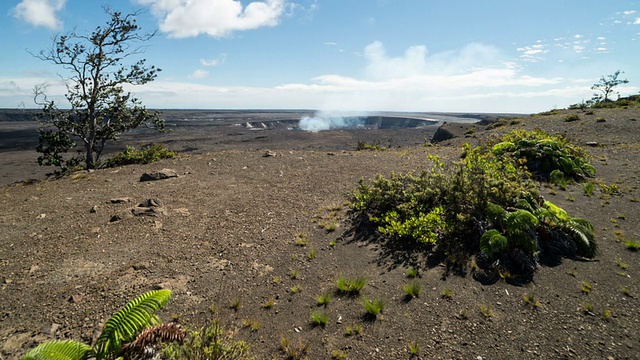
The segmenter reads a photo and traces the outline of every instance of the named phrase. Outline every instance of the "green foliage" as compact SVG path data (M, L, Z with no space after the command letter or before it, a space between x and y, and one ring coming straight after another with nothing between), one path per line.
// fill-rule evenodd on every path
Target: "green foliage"
M499 157L507 157L519 165L523 166L535 176L550 180L553 172L557 170L554 175L557 180L565 178L580 181L586 178L595 176L595 168L588 162L586 151L572 144L566 139L559 135L550 135L541 130L526 131L516 130L503 136L492 148L492 152ZM484 151L479 147L477 151Z
M413 282L409 284L408 284L403 287L403 289L405 292L407 297L412 298L418 298L421 292L421 287L418 283L414 282Z
M135 18L138 13L124 15L105 6L105 11L110 18L105 25L97 27L92 33L84 35L74 32L55 36L51 48L40 52L36 57L59 66L69 72L63 78L67 88L66 99L70 105L70 109L59 109L55 101L49 100L46 95L46 86L36 86L35 91L35 102L43 108L40 117L43 126L40 130L40 144L36 150L43 154L38 160L41 165L60 166L62 173L77 165L81 165L86 169L95 168L100 162L100 157L107 142L114 141L123 133L145 124L164 132L165 123L156 112L150 112L142 105L140 100L134 97L123 88L127 85L144 84L153 81L160 70L153 66L147 67L144 59L134 62L128 60L139 53L137 43L150 40L156 33L142 34ZM75 140L80 141L84 158L65 160L63 155L76 146Z
M568 114L564 119L565 122L571 122L580 120L580 119L579 115L575 114Z
M385 146L380 144L380 140L376 140L372 143L368 143L364 141L358 141L356 148L356 151L370 150L371 151L382 151L387 150L387 146L386 148Z
M316 297L316 302L317 306L327 306L331 300L332 298L332 296L330 292L326 291Z
M319 326L324 328L327 324L329 320L329 316L326 312L318 311L314 311L311 316L312 320L312 325L315 326Z
M363 276L359 276L353 279L347 279L343 276L341 276L336 280L336 284L339 293L344 295L355 296L359 295L361 290L366 284L366 280Z
M370 300L363 296L362 303L366 313L365 315L367 318L375 320L380 313L384 310L385 306L384 301L378 298L379 299Z
M125 146L125 148L122 152L115 155L106 161L104 167L113 167L131 164L146 164L156 162L162 159L167 159L176 157L177 153L171 151L159 144L153 144L142 148L138 150L131 146Z
M564 257L582 256L592 258L597 250L593 226L587 220L570 216L563 210L542 198L532 178L544 176L548 179L553 171L563 178L577 179L594 174L593 167L587 163L581 150L560 137L550 136L539 130L528 132L517 130L502 137L492 139L475 148L465 144L463 160L447 166L436 157L430 156L434 164L431 169L424 170L419 174L392 174L386 178L380 175L369 183L361 180L353 195L350 215L355 234L371 241L380 241L386 246L400 251L420 251L430 254L444 254L448 265L461 266L472 256L477 254L478 278L499 279L498 274L510 274L502 277L509 281L530 281L539 261L555 265Z
M27 353L22 359L84 359L88 357L94 357L98 360L105 359L115 359L122 355L124 345L133 341L145 329L161 323L160 318L155 314L169 302L171 295L171 290L154 290L141 295L127 303L124 308L112 316L105 324L93 348L75 341L61 341L45 342Z
M629 81L625 79L620 79L618 78L623 72L619 70L612 74L601 77L598 83L594 84L590 89L598 91L598 92L594 94L592 101L596 103L606 103L611 101L610 96L614 94L619 94L613 89L617 86L627 84Z
M20 359L22 360L75 360L86 359L94 354L93 349L88 345L72 340L54 340L52 341L46 342L39 345L35 348L31 350Z
M173 343L165 347L162 351L163 358L174 360L202 360L245 359L249 358L249 345L242 341L235 340L233 332L226 331L219 321L213 321L210 325L201 328L195 331L189 331L185 340L183 343Z

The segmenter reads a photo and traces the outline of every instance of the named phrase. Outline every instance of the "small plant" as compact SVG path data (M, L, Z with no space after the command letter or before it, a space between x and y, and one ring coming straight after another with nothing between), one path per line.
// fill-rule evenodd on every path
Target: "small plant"
M451 289L447 288L443 288L440 293L442 298L446 299L450 299L453 297L454 293Z
M464 309L463 308L456 316L457 319L462 320L468 320L469 318L469 316L466 310Z
M581 291L585 294L589 294L593 289L592 285L588 282L584 281L586 282L582 282L581 287Z
M270 309L274 306L276 302L275 299L271 298L268 300L260 306L264 309Z
M612 317L613 313L614 312L610 309L606 309L604 310L603 311L601 317L604 320L608 320Z
M138 150L131 146L125 146L125 148L122 152L115 155L105 162L105 167L113 167L131 164L147 164L156 162L162 159L166 159L175 158L178 154L165 148L160 144L145 146Z
M305 233L297 233L295 237L295 244L298 246L303 247L307 245L308 243L307 237Z
M418 271L417 269L412 267L412 268L407 269L406 274L407 277L410 278L416 278L418 275Z
M620 268L624 270L626 270L628 268L628 264L627 264L623 262L619 259L616 259L615 262L616 265Z
M294 279L298 279L299 277L299 271L297 270L291 270L290 275L291 278Z
M278 276L275 276L272 280L273 283L275 284L279 284L281 280L282 279Z
M534 309L537 309L541 304L539 300L535 298L535 296L531 294L526 293L522 295L526 306L530 306Z
M421 291L421 287L418 283L414 282L411 283L406 285L403 288L405 292L407 297L411 299L411 298L415 298L419 297Z
M585 195L589 197L592 196L595 190L595 183L593 180L589 180L589 181L582 183L582 188L584 192Z
M484 305L480 305L480 309L481 313L485 318L489 318L493 316L493 312L489 306Z
M632 297L632 296L629 289L626 287L622 287L621 290L622 294L628 297Z
M217 306L216 304L212 304L211 306L210 304L209 310L211 314L216 314L217 310Z
M577 278L577 272L575 270L571 269L569 270L567 270L567 274L575 278L576 276Z
M414 339L414 341L408 344L408 348L409 352L412 356L416 356L419 354L420 350L420 344L416 341Z
M629 241L624 241L624 244L627 249L631 251L636 251L640 250L640 242L636 241L628 240Z
M327 291L324 292L316 297L316 302L317 306L324 306L326 307L329 303L331 301L332 297L331 293Z
M377 317L384 309L385 305L382 299L378 298L379 299L370 300L365 297L362 302L362 304L366 312L365 317L368 319L373 320L377 319Z
M319 311L315 311L311 314L312 322L313 326L319 326L323 328L326 327L327 324L329 320L329 316L327 313Z
M582 309L583 313L590 315L594 315L594 305L589 302L585 302L584 304L583 302Z
M602 117L597 117L596 120L596 122L600 123L605 122L607 122L605 121L607 120Z
M366 280L363 276L359 276L354 279L347 279L341 275L336 282L336 284L339 293L344 295L355 296L359 295L361 290L366 284Z
M334 247L336 246L337 242L335 239L331 241L330 240L329 246Z
M309 260L312 260L316 258L317 257L317 253L315 249L311 249L309 252L308 257Z
M183 342L174 341L162 349L160 358L165 359L183 360L198 359L243 359L249 357L249 345L243 341L239 341L234 339L235 332L225 329L217 320L208 325L197 330L189 331L186 338ZM130 357L133 359L141 359L147 357Z
M243 327L248 328L250 328L252 332L254 332L258 331L261 325L259 321L247 319L243 321Z
M353 336L360 335L362 332L362 326L358 324L356 324L352 326L347 326L345 330L345 336Z
M296 284L296 285L290 288L290 292L293 294L295 294L301 291L302 291L302 286L300 284Z
M565 122L571 122L580 120L580 119L579 115L575 114L568 114L564 119Z
M307 357L309 350L310 345L308 342L304 343L300 340L297 346L293 346L287 338L283 336L280 342L280 348L281 352L285 355L287 359L293 360L304 359Z
M238 298L237 298L233 300L229 306L229 308L237 312L241 309L242 305L242 301Z
M332 359L339 360L344 360L348 357L346 353L338 349L334 349L332 352L331 357Z

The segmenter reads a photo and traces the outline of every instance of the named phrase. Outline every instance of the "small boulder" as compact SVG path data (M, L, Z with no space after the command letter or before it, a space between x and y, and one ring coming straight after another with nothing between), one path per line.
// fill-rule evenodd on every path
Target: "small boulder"
M145 173L141 176L140 181L140 182L149 181L154 181L161 180L178 177L178 175L176 171L171 169L162 169L162 170L154 172Z

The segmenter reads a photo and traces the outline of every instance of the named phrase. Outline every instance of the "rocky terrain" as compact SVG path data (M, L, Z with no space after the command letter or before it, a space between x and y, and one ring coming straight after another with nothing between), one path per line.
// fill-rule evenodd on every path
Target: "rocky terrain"
M220 126L177 127L165 135L141 132L126 136L118 146L161 142L182 154L177 158L148 165L135 165L78 173L56 180L43 180L46 170L36 168L32 124L3 122L0 146L1 191L0 214L0 354L4 360L17 358L43 340L71 338L91 343L106 319L132 298L154 288L171 288L175 298L160 314L164 321L176 321L188 327L201 325L218 318L236 338L248 341L252 355L259 359L287 358L281 350L282 337L294 344L308 344L308 359L327 359L340 353L354 359L396 359L412 357L408 347L420 346L416 357L434 359L576 358L581 359L636 359L640 350L640 254L626 249L623 240L640 241L640 169L637 165L640 152L640 109L597 109L592 111L568 110L501 120L504 126L473 124L446 124L438 129L339 130L313 133ZM599 183L620 188L611 195L598 189L588 197L578 183L565 190L539 185L544 196L573 214L590 220L595 226L601 253L592 261L565 259L560 266L539 268L532 283L517 287L503 281L484 286L469 276L446 275L443 267L419 263L417 279L408 279L407 272L411 265L371 243L356 241L349 237L348 200L359 179L429 168L428 153L452 162L460 157L463 142L477 143L491 134L535 127L563 135L589 150ZM386 307L376 321L366 321L360 299L335 294L337 277L365 276L364 297L384 299ZM420 297L407 301L403 286L415 280L423 288ZM313 327L310 314L320 309L330 317L326 327ZM171 169L168 179L140 182L142 174ZM359 142L391 146L385 151L356 151ZM315 298L326 291L334 295L326 307L317 307ZM578 121L563 121L568 114L578 114Z

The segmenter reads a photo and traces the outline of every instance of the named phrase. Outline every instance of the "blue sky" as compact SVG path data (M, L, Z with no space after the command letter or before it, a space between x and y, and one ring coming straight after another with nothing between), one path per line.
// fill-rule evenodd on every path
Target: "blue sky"
M144 9L138 20L144 31L158 30L157 36L147 43L145 59L163 70L154 82L130 89L150 108L259 109L301 109L375 111L519 112L528 113L564 107L591 98L593 91L589 89L600 77L621 70L630 83L618 89L623 97L640 91L640 2L620 0L491 0L442 1L420 0L126 0L106 2L79 0L3 0L0 5L0 42L0 108L35 107L32 98L34 85L47 83L50 97L61 99L65 89L60 77L66 75L63 69L35 58L31 55L51 45L51 37L75 29L80 33L89 32L108 19L100 5L107 5L125 13Z

